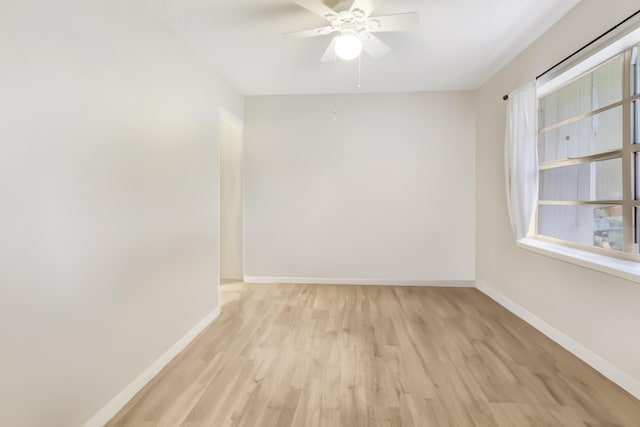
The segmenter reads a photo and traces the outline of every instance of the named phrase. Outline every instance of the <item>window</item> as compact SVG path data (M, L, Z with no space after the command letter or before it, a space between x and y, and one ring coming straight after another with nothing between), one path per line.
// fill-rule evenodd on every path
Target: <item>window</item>
M539 97L539 124L538 147L539 171L539 192L536 223L536 235L552 241L624 257L629 254L638 256L640 233L640 63L638 58L640 49L639 45L622 51Z

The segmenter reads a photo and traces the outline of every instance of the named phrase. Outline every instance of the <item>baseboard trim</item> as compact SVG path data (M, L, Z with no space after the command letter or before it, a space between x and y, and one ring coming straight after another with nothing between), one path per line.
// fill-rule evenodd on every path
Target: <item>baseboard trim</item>
M219 316L221 307L217 307L199 322L185 335L174 344L131 383L84 424L84 427L102 427L109 421L150 381L195 338L201 332Z
M442 287L475 287L475 281L471 280L410 280L367 279L328 278L302 277L284 277L262 276L244 276L244 283L259 283L270 284L275 283L298 284L316 284L339 285L367 285L390 286L419 286Z
M549 338L586 363L636 398L640 400L640 381L629 375L570 337L557 329L516 303L506 297L496 290L483 283L477 282L475 287L505 308L534 327Z

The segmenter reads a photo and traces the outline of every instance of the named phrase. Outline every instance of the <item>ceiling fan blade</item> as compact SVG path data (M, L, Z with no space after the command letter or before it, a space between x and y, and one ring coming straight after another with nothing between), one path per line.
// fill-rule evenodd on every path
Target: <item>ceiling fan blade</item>
M332 9L319 0L293 0L294 3L326 19L329 16L337 16L337 13Z
M321 59L321 62L332 62L336 60L335 47L336 42L338 37L334 37L323 55Z
M390 50L389 46L388 46L375 36L370 34L368 39L363 42L363 48L368 54L374 58L379 58L387 54Z
M419 15L416 11L411 13L407 13L370 17L368 21L370 24L370 32L383 32L406 31L415 30L419 24Z
M369 16L379 7L383 0L354 0L352 5L350 9L352 11L356 9L362 10L365 14L365 16Z
M283 34L284 37L295 39L305 38L317 36L326 35L335 32L336 30L330 26L321 27L312 29L298 31L290 32Z

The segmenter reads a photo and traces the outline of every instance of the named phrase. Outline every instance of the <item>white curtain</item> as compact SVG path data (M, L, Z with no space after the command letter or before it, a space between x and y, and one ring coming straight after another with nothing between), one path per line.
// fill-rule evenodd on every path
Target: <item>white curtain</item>
M536 87L536 82L532 81L510 93L508 99L505 144L505 171L507 198L507 203L512 227L518 240L527 236L535 212L538 194L537 125L538 117Z

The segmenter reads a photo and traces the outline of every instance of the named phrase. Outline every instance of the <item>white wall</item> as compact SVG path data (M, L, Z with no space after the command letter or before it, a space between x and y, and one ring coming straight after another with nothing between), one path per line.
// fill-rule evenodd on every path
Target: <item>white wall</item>
M84 423L190 329L217 306L218 214L218 108L221 104L241 118L244 99L176 38L173 32L139 1L125 0L61 1L3 0L0 7L0 422L1 426L76 426Z
M220 277L226 279L243 279L243 250L242 246L243 238L242 215L242 177L243 133L242 124L235 118L228 119L226 114L222 114L220 125Z
M248 97L246 103L245 140L245 276L431 281L436 280L474 280L474 117L473 94L469 92L422 93L327 96L323 95ZM337 107L337 121L332 115Z
M476 193L477 197L477 244L476 255L478 284L492 288L579 343L636 380L640 382L640 284L627 281L602 273L542 256L517 247L510 228L505 199L503 163L503 149L506 103L502 100L502 96L540 73L637 10L638 0L621 0L606 3L599 0L583 0L580 4L511 63L493 77L478 90L476 99L477 123Z

